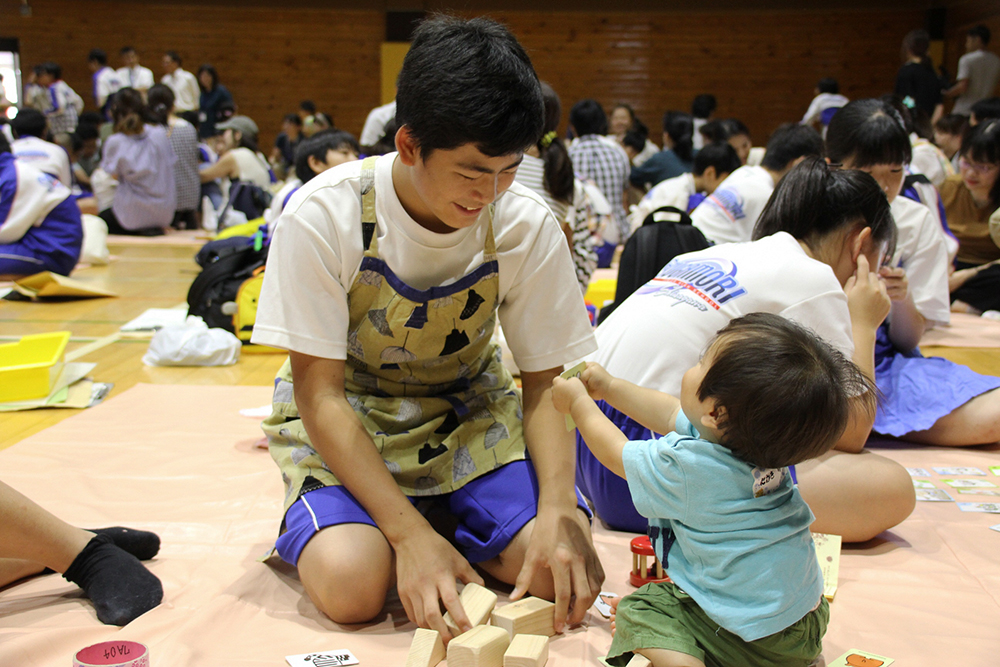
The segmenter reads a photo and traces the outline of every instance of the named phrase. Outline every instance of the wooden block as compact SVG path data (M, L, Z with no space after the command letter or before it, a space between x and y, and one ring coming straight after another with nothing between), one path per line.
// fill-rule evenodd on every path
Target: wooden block
M506 631L501 628L485 625L478 625L471 630L452 639L447 648L447 659L449 667L503 667L504 654L510 643L510 638Z
M549 643L548 637L540 635L520 634L514 637L504 656L503 667L544 667L548 659Z
M406 667L434 667L445 658L446 652L440 633L435 630L418 628L413 638L406 663Z
M498 599L495 593L475 583L469 583L463 589L460 595L460 601L469 620L473 627L487 623ZM461 633L450 613L446 612L443 620L454 638Z
M492 625L506 629L511 638L521 634L543 635L548 637L554 635L554 603L535 597L527 597L495 610L492 615Z
M651 667L651 661L645 657L639 654L633 654L633 656L629 662L626 667Z

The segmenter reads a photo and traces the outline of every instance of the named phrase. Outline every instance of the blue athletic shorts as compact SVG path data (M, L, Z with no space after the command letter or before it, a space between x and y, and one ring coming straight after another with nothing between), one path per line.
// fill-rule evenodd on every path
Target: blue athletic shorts
M538 483L531 461L523 460L507 464L470 482L452 493L428 497L409 497L414 506L420 501L422 509L427 501L446 510L458 519L459 525L454 536L464 556L472 563L487 561L499 555L526 524L537 515ZM307 492L290 507L285 516L285 530L276 541L276 550L282 559L295 566L306 544L319 530L331 526L349 523L359 523L377 527L370 515L343 486L330 486ZM578 506L590 516L585 500L577 489Z

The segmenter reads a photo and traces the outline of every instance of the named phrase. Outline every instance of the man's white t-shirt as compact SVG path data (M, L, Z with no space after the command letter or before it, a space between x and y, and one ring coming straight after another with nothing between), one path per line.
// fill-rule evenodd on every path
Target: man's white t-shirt
M952 112L967 116L971 114L971 107L979 100L993 96L995 90L1000 77L1000 57L988 51L980 49L964 55L960 58L956 77L956 81L968 80L968 87L965 93L957 97Z
M702 232L708 240L717 244L745 242L752 240L752 232L776 185L771 175L765 168L757 166L744 166L737 169L720 184L716 190L694 209L691 215L693 224Z
M69 158L65 150L60 146L36 137L28 136L15 140L11 145L11 151L19 162L29 164L43 172L56 178L65 186L72 187L72 176Z
M348 297L364 253L361 229L360 160L340 165L313 178L292 196L277 224L272 241L252 341L328 359L347 359ZM516 364L523 371L539 371L558 367L593 352L596 346L561 226L537 195L516 182L497 200L493 224L499 268L499 319ZM476 224L444 235L423 228L406 213L393 187L392 166L396 152L377 158L375 171L378 254L402 281L419 290L451 284L482 265L489 213L484 210Z
M171 74L165 74L160 81L172 89L175 95L175 111L184 112L198 110L200 102L200 89L197 79L194 74L179 67Z
M117 71L107 66L105 66L96 73L94 81L94 88L95 100L98 106L103 108L109 97L121 89L123 85L118 75Z
M392 102L372 109L368 115L359 138L359 144L362 146L372 146L380 140L384 134L385 128L390 121L395 117L396 109L396 102L394 99Z
M755 242L721 245L677 257L663 269L657 277L628 297L596 331L599 351L588 358L603 365L611 374L639 385L679 396L683 374L697 363L713 336L733 319L755 312L766 312L780 315L807 327L850 358L854 349L847 298L831 267L808 256L795 238L783 231Z
M948 284L948 254L944 232L927 207L902 196L897 196L891 204L891 209L898 231L897 246L891 265L903 267L907 271L908 288L918 312L926 318L931 325L948 324L950 320L950 302Z
M134 68L122 67L117 70L117 74L121 82L122 87L130 87L142 91L147 91L155 82L153 73L150 69L140 66Z
M660 182L645 194L638 204L632 207L628 218L631 233L635 232L642 224L645 218L652 212L660 207L671 206L686 212L690 197L696 193L694 177L691 173L685 173L673 178Z

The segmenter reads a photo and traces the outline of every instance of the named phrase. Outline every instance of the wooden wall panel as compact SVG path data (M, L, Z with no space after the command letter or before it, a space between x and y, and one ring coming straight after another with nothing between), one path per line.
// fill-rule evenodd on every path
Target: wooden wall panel
M157 80L164 74L160 62L164 50L176 50L183 56L185 69L195 72L202 62L212 63L239 106L239 111L255 119L261 129L262 144L269 145L279 130L282 116L297 110L300 99L313 98L319 109L332 115L337 124L358 133L369 110L380 103L379 82L379 48L384 36L384 14L380 12L289 8L274 8L196 7L163 3L137 3L111 0L31 0L32 18L20 18L15 0L0 0L0 36L20 38L22 68L47 60L61 63L66 81L93 107L91 77L85 61L90 48L100 47L109 53L109 64L118 67L118 50L126 44L137 48L143 64L153 70Z
M565 113L578 98L593 97L609 108L620 101L630 103L658 141L663 112L669 109L689 110L694 95L707 92L715 94L719 101L718 117L738 116L750 127L756 144L763 145L770 133L783 122L800 120L810 103L816 81L828 75L838 79L843 93L851 98L879 95L891 91L899 64L899 45L907 31L922 25L923 12L742 12L728 11L652 15L571 13L495 13L511 27L529 50L540 76L549 81L562 97Z
M899 46L906 31L924 24L923 8L856 10L762 11L740 10L609 13L587 12L496 11L489 14L507 23L530 52L538 72L561 93L566 111L579 98L594 97L609 107L619 101L630 102L657 138L665 109L688 109L693 96L704 91L717 94L720 116L737 115L749 125L759 145L779 123L799 119L809 103L817 79L834 75L848 97L874 96L890 90L899 62ZM379 54L384 32L384 10L327 9L290 0L285 7L193 5L150 0L140 3L117 0L30 0L34 16L27 20L18 16L19 0L0 0L0 36L19 37L25 66L50 58L62 63L68 82L90 102L90 86L85 54L93 45L106 49L115 59L119 46L132 43L159 77L161 51L179 49L190 69L207 60L215 64L243 111L257 120L265 143L272 141L282 115L295 109L300 98L312 97L323 110L332 110L336 124L357 134L369 109L380 103Z

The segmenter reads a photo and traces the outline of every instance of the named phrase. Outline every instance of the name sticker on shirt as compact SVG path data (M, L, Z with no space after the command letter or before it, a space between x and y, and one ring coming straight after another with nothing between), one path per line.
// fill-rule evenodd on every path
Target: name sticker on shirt
M767 468L755 467L752 473L754 479L753 488L753 494L755 498L770 494L778 490L784 478L785 474L784 469Z

